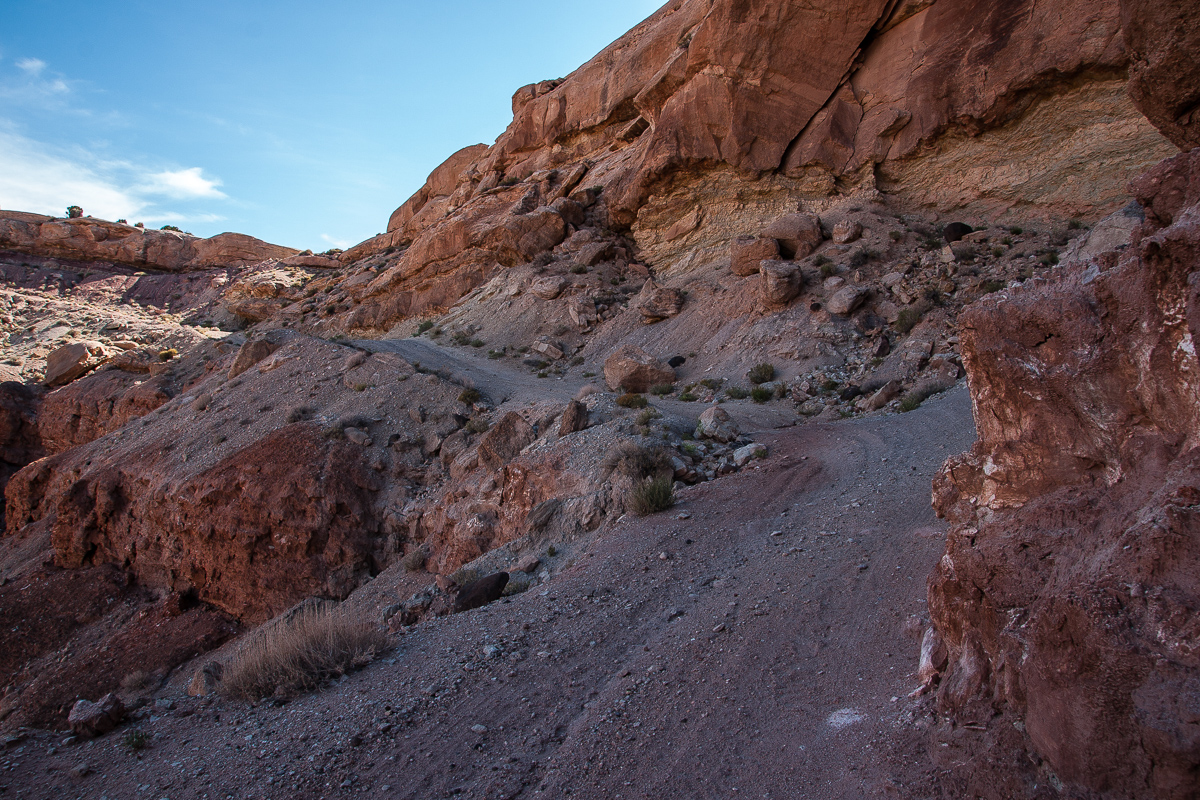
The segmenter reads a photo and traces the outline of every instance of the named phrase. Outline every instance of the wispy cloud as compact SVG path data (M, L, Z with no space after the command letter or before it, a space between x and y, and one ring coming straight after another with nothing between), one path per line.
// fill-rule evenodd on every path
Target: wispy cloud
M148 176L149 181L140 189L148 193L158 194L177 199L187 199L202 198L223 199L228 196L217 189L223 183L218 179L208 179L203 176L203 170L197 167L172 171L164 171Z
M333 237L327 234L321 234L321 239L327 243L337 248L344 249L351 247L354 243L346 240Z
M35 77L39 75L46 68L46 63L40 59L34 58L24 58L16 61L16 66L28 74Z
M69 205L81 205L86 213L103 219L142 218L148 222L181 222L198 223L218 221L223 218L211 212L188 212L164 208L159 205L163 199L180 201L225 200L227 195L215 188L221 184L220 179L206 177L201 167L171 170L149 169L130 162L106 161L83 149L59 150L5 129L0 124L0 208L61 215Z

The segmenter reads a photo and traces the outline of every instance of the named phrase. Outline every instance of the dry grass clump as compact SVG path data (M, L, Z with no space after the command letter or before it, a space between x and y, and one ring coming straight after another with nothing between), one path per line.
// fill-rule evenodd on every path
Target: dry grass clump
M674 504L673 485L672 479L666 476L643 480L634 486L629 498L630 509L639 516L644 516L666 510Z
M952 384L936 380L932 380L921 384L906 393L901 400L899 408L903 412L908 412L916 409L928 398L951 388Z
M606 454L602 462L602 472L606 477L616 471L636 482L671 470L670 456L663 448L644 448L635 442L627 440L616 446Z
M324 682L367 664L388 647L388 639L384 632L369 622L352 618L328 605L302 606L291 618L282 620L248 641L234 656L223 672L220 691L225 697L254 700L277 694L283 695L316 690Z

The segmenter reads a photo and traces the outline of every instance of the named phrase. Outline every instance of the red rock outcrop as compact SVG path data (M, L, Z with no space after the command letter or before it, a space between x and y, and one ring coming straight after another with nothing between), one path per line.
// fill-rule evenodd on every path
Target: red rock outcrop
M203 239L171 231L158 231L86 217L67 219L14 211L0 211L0 250L81 261L98 261L168 271L190 271L215 266L238 266L270 259L282 259L298 254L297 250L267 243L244 234L226 233Z
M993 294L960 315L963 361L969 375L979 440L969 453L949 460L934 484L934 508L953 521L945 555L930 580L930 613L949 650L949 665L938 691L939 703L963 719L985 721L999 708L1019 713L1034 745L1063 780L1120 797L1194 798L1200 766L1200 617L1200 368L1195 349L1200 323L1200 149L1165 162L1135 182L1133 189L1149 213L1126 249L1106 252L1066 269L1060 277Z

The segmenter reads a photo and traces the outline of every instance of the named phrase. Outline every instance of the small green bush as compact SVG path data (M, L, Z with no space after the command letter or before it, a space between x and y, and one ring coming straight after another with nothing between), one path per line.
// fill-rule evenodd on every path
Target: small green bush
M66 217L72 219L83 217L83 211L81 207L77 205L72 205L67 208Z
M654 386L650 390L651 393L657 396L663 396L670 395L674 390L674 384L659 384Z
M168 224L161 227L160 230L166 231L170 231L182 233L183 231L179 227L172 225Z
M820 273L823 278L833 277L836 273L836 269L832 263L824 263L819 268Z
M750 394L747 390L741 387L735 386L730 386L725 391L725 395L731 399L738 400L746 398Z
M625 408L638 409L647 407L648 401L643 395L635 393L626 393L617 398L616 402L620 406Z
M570 269L571 274L586 274L588 270L587 271L587 267L581 264L574 264Z
M718 390L722 385L725 379L717 378L707 378L700 381L700 384L713 391Z
M451 338L453 343L460 346L467 346L471 341L471 337L466 333L462 331L456 331Z
M831 265L831 259L823 253L813 258L813 265L819 268Z
M670 477L657 477L652 479L642 481L635 485L631 493L629 506L634 513L641 516L663 511L674 505L673 482Z
M431 321L427 320L421 322L418 326L418 332L422 334L427 332L433 328L435 324Z
M983 283L980 288L981 294L989 294L1000 290L1004 288L1004 283L996 280L990 280Z
M689 391L685 391L679 395L677 399L684 402L692 402L698 400L698 396Z
M576 356L571 359L570 364L572 366L579 366L585 363L585 358L581 356Z
M1023 229L1018 226L1013 226L1008 229L1014 235L1020 235L1023 233Z
M1082 230L1084 226L1081 220L1075 219L1071 219L1068 223L1068 229L1073 230Z
M764 403L772 399L775 393L771 390L761 386L756 386L751 390L750 395L751 399L757 403Z
M481 394L477 389L471 388L467 388L462 391L458 397L458 401L469 405L478 402L481 398Z
M756 364L748 371L748 377L751 383L756 385L768 382L774 379L776 372L775 368L772 364L764 362Z
M134 729L127 732L122 739L122 746L131 752L138 752L146 749L149 745L150 737L143 731Z
M639 414L636 421L639 426L647 426L652 421L661 417L661 413L652 408L647 408Z
M174 348L170 348L159 351L158 355L158 359L162 362L170 361L178 355L178 351Z
M469 342L470 346L474 348L481 348L486 344L483 340L476 338Z

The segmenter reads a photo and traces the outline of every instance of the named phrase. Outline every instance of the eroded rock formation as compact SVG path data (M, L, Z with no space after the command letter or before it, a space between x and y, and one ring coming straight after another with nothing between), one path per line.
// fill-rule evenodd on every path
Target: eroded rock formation
M960 316L963 361L970 378L979 440L969 453L949 460L934 485L934 507L954 522L944 557L930 580L930 612L949 649L949 665L938 694L940 704L965 719L984 719L1005 708L1020 715L1034 744L1063 780L1126 797L1193 798L1200 769L1200 622L1200 367L1195 348L1200 323L1200 149L1165 162L1134 182L1133 189L1147 216L1126 247L1078 260L1052 281L1037 280L982 300Z

